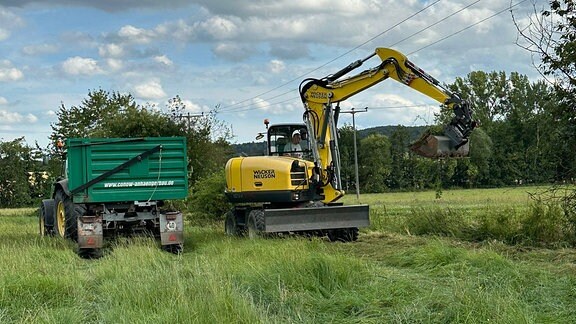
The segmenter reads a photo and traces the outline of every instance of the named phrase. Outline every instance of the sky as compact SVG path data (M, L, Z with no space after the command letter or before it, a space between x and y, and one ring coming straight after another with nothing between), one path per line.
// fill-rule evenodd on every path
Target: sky
M263 120L267 118L273 123L302 122L303 108L298 93L298 85L306 78L321 78L373 53L376 47L390 47L406 55L411 61L443 83L449 84L473 71L490 71L518 72L537 82L539 75L534 66L538 59L517 45L517 30L512 19L512 13L521 27L527 26L530 16L546 7L545 0L403 0L273 0L98 0L0 0L0 140L7 141L24 136L29 145L47 146L52 124L57 121L56 113L62 105L68 108L79 105L91 90L105 90L134 95L137 103L165 111L169 100L177 95L185 102L187 112L197 114L218 108L216 117L233 131L232 143L250 142L264 127ZM426 125L434 123L434 113L440 110L436 102L390 79L352 97L341 105L344 110L368 107L368 112L354 115L358 129L386 125ZM351 75L379 64L377 57L368 61ZM352 124L352 114L342 114L339 125Z

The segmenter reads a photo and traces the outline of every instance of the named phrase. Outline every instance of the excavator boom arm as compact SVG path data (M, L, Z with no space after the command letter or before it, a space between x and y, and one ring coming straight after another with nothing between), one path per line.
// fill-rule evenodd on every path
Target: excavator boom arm
M386 48L377 48L374 53L364 59L356 61L337 72L321 79L305 79L300 86L300 96L305 108L304 119L307 125L312 141L312 149L315 162L324 191L324 202L332 202L343 196L339 172L340 168L337 138L337 121L340 108L339 103L389 78L393 79L435 100L454 112L454 116L444 130L446 137L451 143L444 145L447 151L438 151L437 144L439 137L424 136L416 144L411 147L416 153L429 157L434 157L450 155L450 151L455 151L468 142L469 135L476 126L476 122L472 118L472 112L467 102L441 85L439 81L419 68L398 51ZM365 61L377 55L381 59L381 63L374 67L347 78L342 77L363 65ZM425 146L436 145L432 151Z

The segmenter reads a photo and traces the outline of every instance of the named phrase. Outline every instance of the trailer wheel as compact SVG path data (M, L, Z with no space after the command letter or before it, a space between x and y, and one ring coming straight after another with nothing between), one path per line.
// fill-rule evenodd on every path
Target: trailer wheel
M250 239L254 239L258 237L263 237L265 228L264 211L260 209L255 209L250 211L248 218L247 226L248 230L248 236Z
M99 249L85 248L79 248L77 252L77 254L80 258L85 259L97 259L102 257L103 255L102 249L98 248Z
M182 254L183 250L183 244L181 243L179 244L174 244L164 245L161 247L163 251L178 255Z
M54 233L54 200L50 199L46 199L41 202L39 210L39 231L41 236L52 236Z
M346 228L342 229L338 229L328 230L327 234L330 241L335 242L337 241L342 242L352 242L357 240L358 238L358 228Z
M56 190L54 202L55 208L54 227L56 228L56 232L60 237L72 239L73 241L77 241L77 218L85 214L86 210L85 206L81 204L74 204L71 198L61 189L57 191Z

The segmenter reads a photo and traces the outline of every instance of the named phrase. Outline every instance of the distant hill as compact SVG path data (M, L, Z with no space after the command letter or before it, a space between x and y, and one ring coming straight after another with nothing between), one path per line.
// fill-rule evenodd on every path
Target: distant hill
M254 156L265 155L266 151L266 144L263 140L259 142L251 142L239 144L234 144L232 145L237 155L244 154L250 156ZM390 137L394 132L398 126L392 126L380 126L358 130L358 140L359 140L368 136L371 134L381 134ZM408 131L410 135L410 141L414 141L429 127L425 126L404 126Z

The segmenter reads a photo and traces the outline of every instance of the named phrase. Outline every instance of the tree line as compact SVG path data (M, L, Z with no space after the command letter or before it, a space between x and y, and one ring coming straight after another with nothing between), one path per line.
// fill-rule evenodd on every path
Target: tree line
M408 147L413 138L411 129L399 125L388 135L374 133L361 138L358 143L360 187L363 192L456 187L488 187L559 182L573 182L576 177L576 20L573 14L576 10L576 2L572 0L551 0L549 9L540 12L540 17L548 18L534 21L527 28L519 28L521 46L542 58L536 69L543 75L541 80L530 82L526 76L515 72L508 74L502 71L474 71L463 77L459 77L448 87L453 91L459 93L470 102L480 126L472 133L470 143L470 156L466 158L430 160L418 157L409 151ZM132 96L103 90L92 90L79 106L66 107L63 103L57 111L58 121L52 125L51 146L47 148L31 147L21 138L10 141L0 141L0 207L17 207L34 203L49 190L51 180L62 173L62 157L54 144L59 140L74 137L186 136L188 144L190 178L192 184L223 170L225 163L233 154L230 131L217 117L215 110L191 120L182 117L186 108L179 96L170 100L164 112L150 105L138 105ZM353 144L353 129L349 124L339 128L343 183L349 190L355 187ZM450 111L443 111L436 118L440 125L450 118Z
M64 150L59 149L57 143L69 138L88 138L103 137L122 138L127 137L184 136L187 140L189 180L191 184L220 170L232 153L229 142L231 133L227 126L216 118L216 110L190 118L185 114L186 106L178 96L171 99L163 110L153 106L137 104L132 95L100 90L91 90L80 105L67 107L62 103L57 112L58 120L51 127L50 144L45 148L28 146L23 137L10 141L0 141L0 208L29 206L34 205L50 194L51 185L57 177L64 175Z

